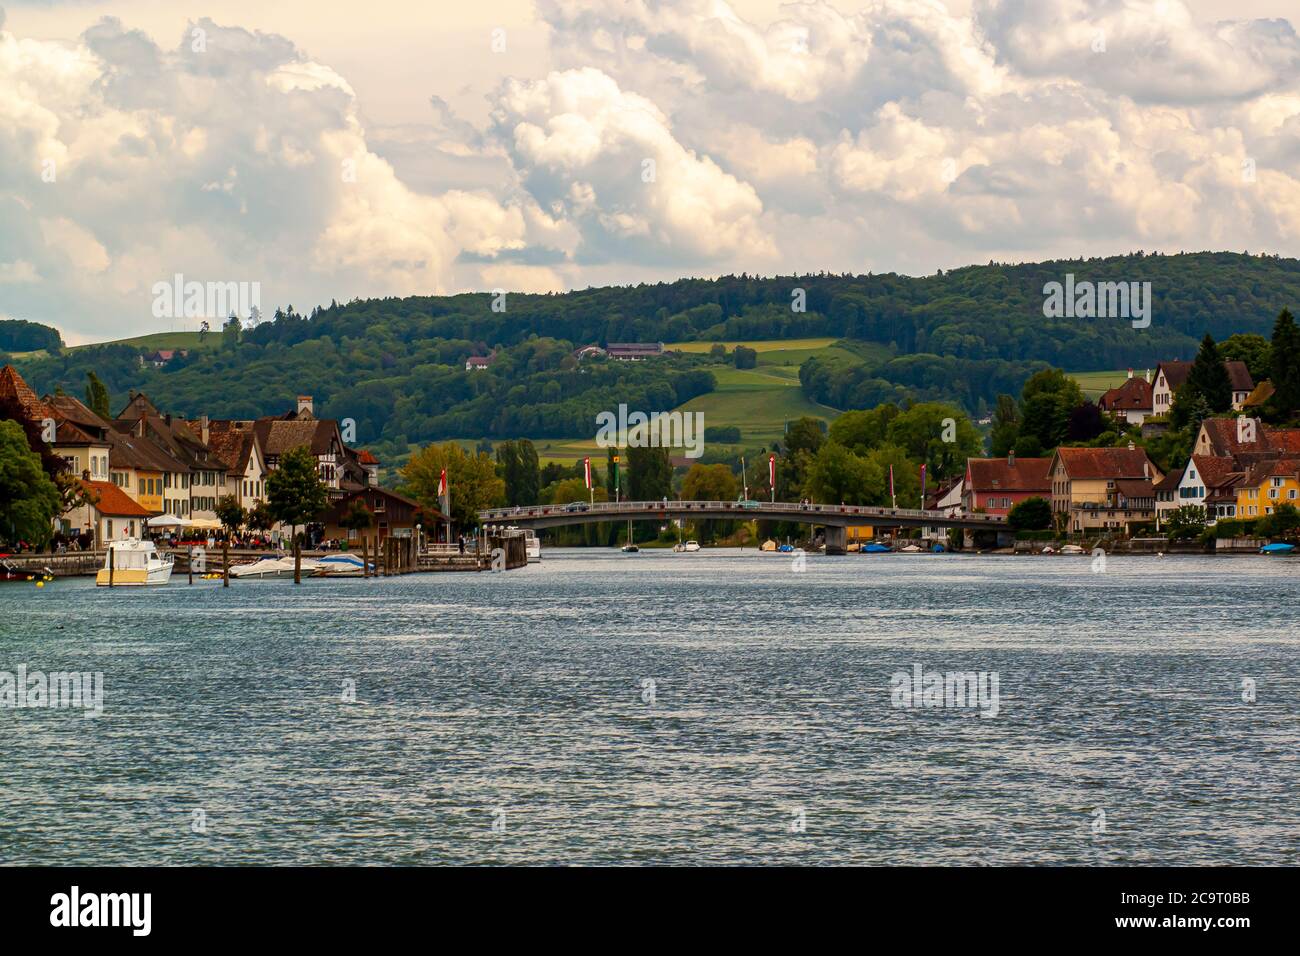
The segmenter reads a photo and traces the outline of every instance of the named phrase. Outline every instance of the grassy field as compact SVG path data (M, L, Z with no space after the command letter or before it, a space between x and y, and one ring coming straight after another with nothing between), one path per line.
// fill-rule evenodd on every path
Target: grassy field
M220 329L209 332L205 340L200 341L200 332L160 332L123 339L71 347L75 350L101 345L126 345L153 350L160 349L204 349L217 347L221 340Z
M1080 372L1067 372L1066 375L1078 382L1086 398L1090 399L1095 401L1103 393L1111 388L1121 385L1128 378L1128 369L1123 370Z
M753 349L761 354L772 351L817 350L827 348L839 340L831 337L819 338L748 341L724 341L717 343L710 341L701 341L670 343L665 345L665 349L691 353L708 353L715 344L721 344L729 351L739 345Z

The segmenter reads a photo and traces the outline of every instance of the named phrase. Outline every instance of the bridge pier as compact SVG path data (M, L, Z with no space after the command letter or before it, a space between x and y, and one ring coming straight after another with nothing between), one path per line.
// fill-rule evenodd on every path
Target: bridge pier
M826 525L824 530L825 554L830 555L843 555L847 553L847 529L843 526Z

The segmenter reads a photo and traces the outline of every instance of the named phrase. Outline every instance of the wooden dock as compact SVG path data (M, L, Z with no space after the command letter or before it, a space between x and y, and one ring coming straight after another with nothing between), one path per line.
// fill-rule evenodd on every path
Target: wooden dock
M363 539L355 553L374 567L369 576L381 577L426 572L513 570L527 565L526 546L522 535L508 535L468 541L463 554L457 545L429 544L424 551L417 553L411 538ZM248 549L227 549L217 545L210 549L188 548L159 548L159 554L172 554L174 558L173 576L223 575L228 565L232 567L268 556L272 551ZM104 566L106 550L56 552L7 556L6 562L35 577L49 574L55 577L93 576ZM303 558L320 558L341 552L312 550L302 552Z

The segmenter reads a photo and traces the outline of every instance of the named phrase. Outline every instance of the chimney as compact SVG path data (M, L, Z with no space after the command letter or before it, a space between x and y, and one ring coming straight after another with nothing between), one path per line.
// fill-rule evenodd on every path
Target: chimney
M1127 374L1128 379L1132 379L1134 374L1132 368L1129 368Z
M205 414L200 417L200 427L201 439L204 445L209 444L210 430L209 416Z
M1146 373L1146 380L1150 385L1152 378L1152 374L1151 369L1148 369Z
M312 396L308 395L297 395L297 412L301 414L304 410L310 414L314 414L313 401Z
M1008 456L1007 460L1009 469L1015 466L1015 454L1014 449L1009 449Z

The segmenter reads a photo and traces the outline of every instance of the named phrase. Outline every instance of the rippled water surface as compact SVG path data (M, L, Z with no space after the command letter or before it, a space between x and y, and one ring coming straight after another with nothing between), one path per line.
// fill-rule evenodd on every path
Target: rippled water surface
M0 669L102 671L105 714L89 720L70 710L0 708L0 862L37 864L836 863L918 864L1293 863L1298 861L1300 714L1300 558L1114 557L1095 575L1089 557L810 556L799 574L789 557L713 550L691 555L548 550L542 565L502 574L433 574L374 580L176 584L157 589L96 589L90 579L0 585ZM927 670L996 672L1000 694L995 718L967 708L892 707L890 676L919 664ZM1243 701L1244 680L1254 681L1256 701Z

